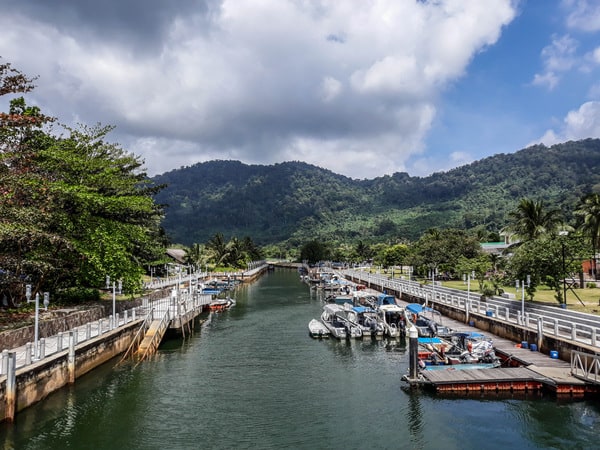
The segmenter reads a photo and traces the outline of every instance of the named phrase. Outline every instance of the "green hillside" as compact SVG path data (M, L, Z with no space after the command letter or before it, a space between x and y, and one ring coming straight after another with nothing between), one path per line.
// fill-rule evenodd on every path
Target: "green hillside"
M188 245L205 242L219 231L227 237L250 236L259 245L287 242L291 246L315 238L336 242L386 242L399 239L415 240L427 229L453 227L476 230L482 234L498 232L506 223L507 215L521 198L542 199L546 204L563 209L568 220L574 205L582 195L600 186L600 139L588 139L549 147L535 146L510 154L499 154L446 172L436 173L427 177L412 177L403 172L370 180L355 180L306 163L292 162L270 165L246 165L237 161L211 161L171 171L153 178L154 183L168 185L156 197L157 202L167 205L163 226L173 242Z

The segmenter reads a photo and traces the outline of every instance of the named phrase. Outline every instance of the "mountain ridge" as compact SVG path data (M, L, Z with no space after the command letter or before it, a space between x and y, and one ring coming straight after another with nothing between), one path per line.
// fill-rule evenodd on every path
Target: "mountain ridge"
M550 206L562 209L569 220L573 204L583 195L600 187L600 139L585 139L550 146L536 145L509 154L501 153L443 172L437 172L426 177L414 177L404 172L368 179L353 179L301 161L291 161L267 165L248 165L238 161L215 160L173 170L151 178L157 184L167 184L155 197L156 202L167 205L163 226L173 241L186 245L205 242L218 231L228 238L250 236L258 245L274 244L293 246L313 238L335 242L413 240L430 227L455 227L490 233L497 232L506 224L508 212L524 197L544 200Z

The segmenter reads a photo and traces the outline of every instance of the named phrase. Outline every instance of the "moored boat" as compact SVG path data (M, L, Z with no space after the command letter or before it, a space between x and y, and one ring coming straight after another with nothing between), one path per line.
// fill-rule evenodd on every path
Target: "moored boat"
M308 327L310 336L314 338L328 338L330 334L329 329L320 321L316 319L313 319L309 322Z
M235 300L229 297L228 297L224 299L214 299L209 305L209 310L215 312L220 312L228 309L235 305Z

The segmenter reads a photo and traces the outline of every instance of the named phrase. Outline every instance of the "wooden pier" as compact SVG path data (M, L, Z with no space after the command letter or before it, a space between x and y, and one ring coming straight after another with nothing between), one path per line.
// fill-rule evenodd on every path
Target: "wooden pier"
M507 339L499 337L487 332L482 332L492 339L495 353L502 361L501 367L480 369L460 370L460 365L437 366L435 370L421 370L417 379L402 378L413 386L420 386L434 390L435 392L447 394L496 393L527 393L551 394L560 397L580 398L586 395L600 394L600 384L586 381L572 374L572 365L568 362L529 348L522 348L521 345ZM481 330L458 321L444 317L443 324L457 331L482 333ZM406 302L398 301L401 305Z

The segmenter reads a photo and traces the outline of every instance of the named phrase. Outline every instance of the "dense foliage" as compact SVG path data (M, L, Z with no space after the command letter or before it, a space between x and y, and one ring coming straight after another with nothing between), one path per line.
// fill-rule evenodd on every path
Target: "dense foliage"
M140 287L144 264L162 257L165 243L160 226L162 211L153 200L158 188L152 187L144 171L140 170L142 161L105 140L110 127L83 128L74 130L63 127L64 136L58 136L45 126L52 120L40 114L39 108L27 106L22 97L10 101L10 112L0 115L0 293L4 303L15 304L24 299L24 284L32 284L32 295L42 291L49 291L58 296L66 290L101 287L107 275L113 280L120 279L127 292L133 292ZM26 92L32 88L31 81L7 64L0 65L0 94Z
M523 198L533 199L561 212L563 221L571 221L578 199L600 186L600 139L588 139L549 147L535 146L510 154L500 154L448 171L421 178L399 173L370 180L354 180L302 162L288 162L269 166L246 165L236 161L213 161L171 171L154 178L157 183L169 185L156 196L157 201L167 206L164 227L172 240L189 246L194 242L205 242L218 231L227 236L252 235L258 245L276 244L285 249L298 248L312 239L339 244L416 241L428 228L453 228L473 231L483 240L494 240L511 220L509 213L514 211Z

